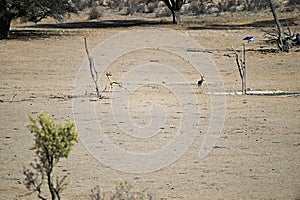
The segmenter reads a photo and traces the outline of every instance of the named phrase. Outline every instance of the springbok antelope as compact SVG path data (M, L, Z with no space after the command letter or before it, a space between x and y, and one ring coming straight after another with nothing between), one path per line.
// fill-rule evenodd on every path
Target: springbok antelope
M106 75L110 83L110 88L111 90L114 84L120 86L118 87L122 87L122 83L114 80L111 78L112 74L111 72L107 72Z
M205 79L204 75L200 74L201 78L198 82L198 88L200 88L205 80Z

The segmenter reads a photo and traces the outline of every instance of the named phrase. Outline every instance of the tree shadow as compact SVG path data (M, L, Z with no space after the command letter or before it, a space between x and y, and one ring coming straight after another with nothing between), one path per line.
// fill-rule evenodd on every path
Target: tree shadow
M67 36L71 35L75 35L79 32L77 31L73 31L55 30L37 30L31 29L32 30L23 29L25 30L20 29L22 30L11 30L10 33L9 40L22 40L20 41L36 40L43 39L53 37Z
M197 25L189 26L186 28L189 30L233 30L238 30L250 28L271 28L275 27L276 24L275 24L274 20L260 20L262 21L257 21L249 23L239 24L210 24L204 23L206 24L200 24L198 27ZM294 26L298 26L299 24L295 21L298 19L294 18L287 18L283 19L280 19L280 23L283 25Z
M140 20L135 19L131 20L110 20L94 21L76 22L58 23L54 24L50 23L44 24L38 24L30 26L22 26L16 30L10 30L10 39L26 40L41 39L52 37L66 36L75 35L80 33L80 29L89 29L112 28L123 28L139 26L143 27L146 26L153 26L169 24L171 23L161 20Z
M250 52L255 52L263 54L276 53L280 53L279 49L275 48L263 48L259 49L248 49L245 51Z
M56 23L38 24L30 26L22 26L16 30L11 30L10 35L10 39L26 40L39 39L54 37L66 36L75 35L80 33L80 29L89 29L112 28L124 28L140 26L141 27L153 26L168 25L172 24L171 21L165 21L160 19L154 20L155 19L147 20L139 19L119 20L115 20L110 20L92 21L78 22ZM274 20L262 20L249 23L241 24L220 24L216 23L202 22L193 23L189 25L189 21L185 26L184 24L184 29L191 30L238 30L250 28L259 28L274 27L275 25ZM286 23L290 26L297 26L296 18L287 18L279 20L284 26Z
M169 22L165 22L161 20L139 20L136 19L132 20L107 20L97 21L77 22L73 22L54 24L41 24L30 26L32 28L51 28L72 29L76 29L95 28L116 28L140 26L147 26L152 25L150 26L157 25L166 24Z

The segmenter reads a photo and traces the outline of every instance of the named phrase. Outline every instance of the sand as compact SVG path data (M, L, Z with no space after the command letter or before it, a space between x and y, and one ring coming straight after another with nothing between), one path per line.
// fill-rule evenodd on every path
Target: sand
M242 16L235 15L236 20L227 13L218 17L208 16L199 18L185 17L185 24L180 26L167 25L164 18L161 25L159 19L145 18L155 24L124 27L96 28L92 27L65 29L28 27L29 24L14 23L12 39L0 41L0 131L0 148L1 152L0 163L0 199L36 199L36 195L25 195L29 192L22 183L24 179L23 166L28 166L34 158L34 152L30 150L33 144L33 137L23 125L29 122L28 115L36 116L42 111L50 115L57 121L62 122L68 119L74 119L73 105L75 97L76 81L83 63L87 63L83 40L86 36L91 50L102 42L124 31L132 31L153 28L157 30L175 30L198 42L203 48L199 54L209 57L216 67L224 84L224 94L210 94L210 77L206 77L208 81L201 88L197 88L198 75L193 66L170 53L151 49L128 53L114 61L109 69L117 80L140 63L149 62L154 65L162 62L171 66L185 66L178 69L194 92L186 95L195 96L198 102L199 110L195 110L195 118L200 116L201 125L197 126L198 131L187 150L173 162L155 171L136 173L125 172L126 167L120 166L120 171L96 159L81 140L75 146L69 158L58 163L54 172L60 176L68 175L68 188L62 192L62 199L90 199L90 190L98 185L103 192L114 190L117 182L128 181L133 187L132 191L141 191L145 189L153 195L155 199L300 199L300 108L299 95L300 91L299 78L299 49L295 48L289 53L278 53L275 46L264 43L264 33L260 30L260 26L268 30L274 28L271 13L247 13ZM178 92L183 93L183 90L171 90L167 87L168 81L143 85L137 90L128 92L116 86L112 89L103 73L99 82L101 90L107 85L107 90L103 94L104 98L93 102L104 133L117 146L128 151L147 152L160 149L176 138L177 131L180 126L179 110L183 107L173 93ZM129 96L130 113L135 123L144 126L150 123L149 110L154 104L162 107L167 114L166 121L153 137L145 138L134 138L119 128L114 118L118 113L112 113L112 103L115 98L123 98L116 94L125 94ZM212 110L211 97L218 95L224 97L226 113L222 130L209 154L202 159L199 158L199 153L211 121ZM235 56L231 48L231 43L236 49L241 50L242 38L249 35L257 38L247 46L247 86L253 94L262 93L267 95L241 95L241 82L235 61ZM94 100L94 87L92 81L81 98L87 100ZM281 17L291 19L299 26L299 12L294 13L281 13ZM150 70L149 74L141 73L137 80L149 76L151 80L159 75ZM37 30L30 36L22 36L25 30ZM125 20L137 20L144 16L133 15ZM132 83L122 79L123 87L129 88ZM278 95L268 95L271 91L283 91ZM86 137L86 133L78 132L82 137ZM97 61L96 66L101 65L101 61ZM126 17L117 15L121 20Z

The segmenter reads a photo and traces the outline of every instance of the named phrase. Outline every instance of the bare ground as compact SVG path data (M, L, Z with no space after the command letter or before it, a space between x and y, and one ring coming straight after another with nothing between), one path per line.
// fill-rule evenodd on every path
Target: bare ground
M256 41L250 44L247 54L247 83L251 90L272 91L277 90L300 94L299 77L299 49L294 49L289 53L277 53L275 45L268 45L263 42L264 36L259 27L267 29L273 28L271 13L249 13L245 15L224 15L217 17L185 17L186 24L175 28L163 21L133 16L127 19L128 27L119 22L114 26L101 22L86 23L77 19L77 28L55 27L51 23L38 28L16 23L13 27L12 39L0 41L0 105L1 109L0 124L0 148L1 152L0 163L1 170L0 199L35 199L34 195L25 196L28 192L22 183L23 179L23 165L27 166L34 159L31 149L33 138L23 125L28 122L28 114L36 116L42 110L51 115L58 121L73 117L72 108L72 99L67 96L72 96L77 72L82 62L86 58L82 38L87 37L91 49L100 42L122 31L129 29L141 28L146 25L135 26L137 20L142 20L152 27L159 28L176 29L187 34L198 42L205 48L216 64L223 80L227 92L240 92L241 84L230 43L240 50L243 36L256 35ZM146 189L154 195L155 199L300 199L300 153L300 105L299 96L271 96L227 95L226 119L222 134L216 146L204 160L200 160L197 156L202 141L200 133L187 152L173 164L158 171L149 173L135 174L120 172L105 166L90 155L80 141L76 146L70 157L58 164L57 173L68 174L68 187L62 194L63 199L89 199L90 190L98 185L104 191L112 191L118 181L128 181L137 192ZM116 131L114 126L109 136L127 149L136 147L115 135ZM299 28L299 12L293 13L281 13L282 19L289 19ZM168 94L163 88L157 88L157 91L137 92L137 98L149 98L149 92L157 92L157 94ZM204 107L208 109L206 89L197 94ZM110 97L111 93L105 92L106 99L99 103L100 109ZM203 129L207 128L209 121L207 117L204 121ZM195 84L197 80L191 78L191 84ZM111 19L108 14L102 21ZM118 16L120 20L124 20L125 16ZM174 112L175 106L170 108L170 112ZM132 115L139 115L137 109ZM115 74L121 73L116 67ZM165 105L171 104L166 98ZM109 124L114 119L105 120ZM31 36L27 37L27 32L31 32ZM79 27L85 25L84 29Z

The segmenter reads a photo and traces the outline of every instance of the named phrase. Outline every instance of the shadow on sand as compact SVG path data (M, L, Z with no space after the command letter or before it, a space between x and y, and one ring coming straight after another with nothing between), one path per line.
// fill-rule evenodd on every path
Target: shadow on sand
M187 29L192 30L239 30L249 28L271 28L275 27L276 24L275 24L274 20L264 20L260 21L257 21L249 23L241 24L231 24L233 25L227 24L210 24L206 23L199 26L197 25L192 25L187 27ZM296 19L294 18L288 18L284 19L281 19L280 22L283 25L293 26L297 26L300 25L296 23Z
M52 29L50 28L70 29L77 29L98 28L120 28L124 27L145 26L151 26L155 25L168 24L168 23L161 20L139 20L133 19L135 20L107 20L97 21L77 22L73 22L54 24L37 24L39 25L29 26L32 28L45 28Z
M12 30L10 35L10 39L18 39L22 40L39 39L51 37L55 36L72 35L78 34L80 31L80 29L89 29L112 28L121 28L141 26L141 27L150 26L170 25L172 21L166 21L159 19L151 19L147 20L139 19L119 20L115 20L110 20L92 21L78 22L56 23L38 24L30 26L22 26L16 30ZM187 22L180 27L188 30L237 30L251 28L272 28L276 25L273 20L267 20L257 21L249 23L239 24L223 24L204 22L200 20L195 22ZM294 18L287 18L279 20L283 25L287 24L290 26L297 26L296 19Z
M122 28L140 26L149 26L166 25L172 23L161 20L140 20L134 19L132 20L112 20L92 21L78 22L56 23L38 24L30 26L22 26L16 29L11 30L10 35L10 39L27 40L40 39L58 36L75 35L80 33L80 29L89 29L112 28Z

